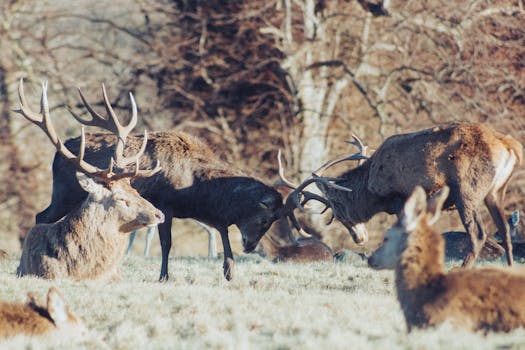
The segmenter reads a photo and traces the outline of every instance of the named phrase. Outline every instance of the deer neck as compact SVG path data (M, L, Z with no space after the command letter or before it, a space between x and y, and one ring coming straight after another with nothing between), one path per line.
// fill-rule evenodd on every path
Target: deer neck
M412 313L419 316L422 311L421 306L434 295L439 289L439 285L445 273L444 258L444 250L445 246L442 236L429 227L421 227L420 229L404 236L406 237L405 246L395 272L397 293L402 307L405 313Z
M96 237L98 240L101 236L104 242L110 237L115 236L125 236L119 234L118 230L119 228L117 216L112 215L112 210L103 203L92 201L89 195L88 197L78 209L73 211L64 218L65 232L72 241L79 242Z
M343 192L344 200L345 203L350 203L350 206L344 205L351 210L354 223L366 222L379 212L386 211L386 201L370 191L368 188L368 184L369 162L367 161L362 165L347 172L340 177L345 179L337 183L353 190L349 192Z

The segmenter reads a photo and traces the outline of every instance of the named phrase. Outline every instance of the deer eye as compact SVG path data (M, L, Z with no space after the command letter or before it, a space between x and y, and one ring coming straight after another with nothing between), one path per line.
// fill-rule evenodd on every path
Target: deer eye
M131 203L130 202L128 199L124 198L115 198L116 203L124 206L129 207Z

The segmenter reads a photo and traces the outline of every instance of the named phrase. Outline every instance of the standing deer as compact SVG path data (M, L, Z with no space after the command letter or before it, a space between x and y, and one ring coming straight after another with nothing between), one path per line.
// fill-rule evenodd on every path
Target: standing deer
M486 237L478 212L483 201L502 236L509 266L513 263L512 248L508 226L503 211L503 204L506 187L515 168L520 164L522 157L522 145L512 137L503 135L483 124L469 123L452 123L416 132L392 136L386 139L376 152L360 165L338 176L333 183L312 178L308 179L308 183L315 182L327 199L335 217L348 229L356 243L363 244L367 239L367 232L354 230L356 225L367 221L380 211L399 215L405 201L418 184L429 194L435 193L446 185L450 188L450 194L445 204L445 208L456 208L470 238L470 249L463 262L463 267L472 265L484 244ZM328 163L332 165L345 159L360 159L358 154Z
M234 262L228 235L228 227L235 224L241 232L244 251L249 252L253 251L260 239L275 220L285 215L293 216L293 209L288 201L284 206L282 197L275 189L252 177L247 176L244 172L221 159L202 140L183 132L170 131L151 133L144 149L144 156L141 160L141 165L147 167L152 166L154 158L163 163L163 169L151 177L132 179L131 184L142 196L163 212L166 220L158 227L162 253L161 271L159 281L168 280L168 259L172 243L171 230L173 217L182 218L191 218L217 229L220 234L224 250L223 274L228 281L232 278ZM86 198L87 194L80 185L75 176L75 167L58 151L53 160L53 190L51 204L43 211L36 216L36 223L53 223L62 218ZM111 135L104 133L90 134L85 141L85 160L97 166L105 166L115 146L115 141ZM75 115L82 123L96 125L98 120L102 119L85 100L81 93L82 99L92 118L89 122ZM126 149L131 152L140 148L139 138L129 135ZM65 142L66 148L76 151L80 148L81 139L75 138Z
M441 208L448 196L449 189L446 185L427 202L426 194L422 186L416 186L412 194L406 202L397 222L387 231L382 246L369 257L368 264L375 269L395 269L395 281L397 296L404 314L408 331L415 327L422 328L434 326L447 321L458 327L474 330L507 332L513 329L525 326L525 272L511 269L489 268L455 269L447 273L444 266L445 244L442 234L433 229L432 225L439 217Z
M112 130L118 140L113 157L108 156L109 167L102 169L90 164L84 160L85 148L85 134L82 128L78 156L71 152L69 147L64 145L57 134L50 118L47 96L47 82L42 83L41 113L34 112L27 106L22 79L19 86L20 108L17 112L42 129L56 148L61 157L71 165L71 170L78 180L78 184L88 194L60 221L50 224L37 224L29 232L24 240L21 258L17 271L18 276L34 275L46 278L70 278L75 280L117 277L118 266L124 255L129 233L140 228L162 223L164 219L163 213L142 197L130 185L130 179L151 177L161 169L159 163L152 170L141 170L138 163L147 141L147 132L144 136L143 146L138 153L130 157L124 157L123 151L128 133L133 129L137 120L137 108L131 94L133 114L130 122L126 127L120 124L108 101L104 87L103 92L109 117L104 120L104 127ZM133 171L125 171L126 166L135 162ZM115 165L120 168L121 172L116 172Z
M88 333L87 329L82 321L70 312L69 308L56 288L51 287L48 292L46 304L40 304L36 299L33 294L28 293L28 300L26 304L9 303L4 301L0 301L0 340L22 334L32 336L38 336L42 335L62 337L82 336Z

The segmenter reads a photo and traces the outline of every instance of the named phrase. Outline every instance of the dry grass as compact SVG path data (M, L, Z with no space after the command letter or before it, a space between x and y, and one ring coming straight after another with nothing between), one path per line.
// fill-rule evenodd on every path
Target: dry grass
M156 282L161 258L155 257L147 259L134 255L127 258L122 267L122 282L104 285L98 282L47 281L34 278L16 278L14 272L18 263L18 256L0 262L0 297L7 300L23 301L27 291L35 291L41 298L52 284L58 287L76 314L84 319L92 333L87 339L33 339L18 337L0 345L9 348L28 348L41 349L71 346L82 349L99 349L104 345L113 349L209 349L349 349L385 348L392 349L456 349L471 348L484 349L525 347L525 330L520 330L507 334L490 334L486 336L453 330L447 325L431 330L414 332L407 335L402 314L393 290L393 273L373 271L358 257L350 253L346 262L301 265L287 264L273 264L254 255L238 255L235 280L229 283L223 279L221 261L211 261L204 258L179 257L170 260L171 280L163 284Z

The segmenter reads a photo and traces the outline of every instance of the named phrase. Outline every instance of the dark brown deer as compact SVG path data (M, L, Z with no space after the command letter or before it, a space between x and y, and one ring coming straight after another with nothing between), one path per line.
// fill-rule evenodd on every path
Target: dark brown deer
M335 187L325 180L316 183L327 199L335 217L349 230L355 242L361 244L367 240L367 234L353 231L356 225L367 221L379 212L399 215L406 200L416 185L422 186L427 194L431 194L446 186L450 187L450 194L445 204L445 208L456 208L470 238L470 250L463 262L463 266L469 266L474 262L486 240L486 236L478 212L483 201L502 236L509 266L513 263L512 249L508 225L503 212L503 201L508 182L515 168L520 164L522 157L522 145L515 139L497 132L483 124L469 123L451 123L416 132L392 136L386 139L373 155L359 166L340 175L332 182L339 187ZM341 186L351 190L343 191Z
M371 267L377 269L395 269L395 283L397 296L404 314L408 331L414 328L423 328L436 326L446 321L457 327L471 330L507 332L513 329L525 326L525 297L523 293L525 286L525 275L524 270L493 268L454 269L447 273L444 265L445 245L443 235L431 227L439 217L441 208L448 196L448 186L444 187L428 201L423 187L417 186L406 202L397 222L386 233L382 246L373 253L367 262Z
M282 197L276 190L224 161L217 155L202 140L183 132L170 131L151 133L141 161L141 166L150 167L157 158L163 165L163 169L151 177L132 180L131 184L140 194L164 213L165 221L158 227L162 253L162 262L160 276L161 281L168 279L168 259L172 243L171 232L172 218L191 218L217 229L220 233L224 250L224 275L227 280L232 279L234 261L228 235L228 227L235 224L241 232L244 251L249 252L253 251L260 239L276 219L285 215L293 215L290 204L284 205ZM75 168L62 154L56 153L53 164L53 189L51 205L36 216L37 223L52 223L60 219L85 199L87 194L79 184L75 176ZM99 133L86 136L85 161L100 167L107 166L108 160L115 149L115 141L111 134ZM94 123L101 118L85 100L81 93L84 103L91 116L91 121L83 120L80 116L75 117L85 124ZM129 135L126 150L132 152L140 148L140 139L136 136ZM65 146L74 152L80 150L81 138L74 138L65 142Z
M143 146L138 153L130 157L124 157L123 151L128 133L133 129L137 120L137 109L131 94L133 113L130 123L125 127L120 124L109 103L104 92L107 110L110 116L104 120L104 127L111 129L118 140L114 155L109 155L105 163L109 164L109 168L100 168L84 161L85 145L85 134L82 128L78 156L71 152L69 148L63 144L57 134L50 118L47 96L47 82L42 83L41 112L36 114L27 106L21 79L19 87L19 93L21 108L17 112L42 129L67 163L71 165L72 176L77 171L78 184L88 194L61 221L50 224L37 224L29 231L24 240L22 254L17 272L18 276L34 275L46 278L71 278L75 280L118 277L118 266L123 257L128 239L127 233L140 228L161 223L164 219L163 214L131 187L130 179L150 177L160 170L159 164L150 170L141 170L138 163L147 140L147 134L144 135ZM134 169L130 171L125 170L127 165L135 163Z

